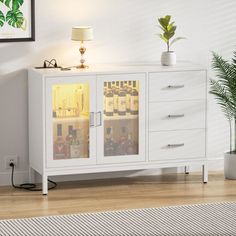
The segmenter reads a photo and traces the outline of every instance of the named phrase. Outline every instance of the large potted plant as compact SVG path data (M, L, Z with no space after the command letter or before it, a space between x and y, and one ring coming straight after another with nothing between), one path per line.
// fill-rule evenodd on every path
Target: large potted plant
M163 32L164 33L159 34L160 38L165 42L167 47L167 51L163 52L161 58L161 64L167 66L171 66L176 64L176 56L175 52L170 50L170 47L176 42L182 39L186 39L183 37L177 37L173 39L172 39L175 35L177 27L175 24L175 22L171 22L171 16L169 15L165 15L167 16L158 19L160 26L160 27Z
M212 67L216 74L217 80L210 79L210 93L215 95L216 100L219 105L224 113L229 125L230 131L230 145L229 143L230 148L229 152L225 153L224 160L224 170L225 178L230 179L236 179L236 50L235 52L232 61L227 61L217 54L213 53Z

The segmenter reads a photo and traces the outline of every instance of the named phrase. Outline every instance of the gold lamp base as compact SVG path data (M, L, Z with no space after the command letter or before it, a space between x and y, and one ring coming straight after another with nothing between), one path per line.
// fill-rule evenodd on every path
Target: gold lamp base
M79 50L81 55L81 59L80 62L81 64L75 67L78 69L86 69L90 67L84 64L85 62L84 55L86 51L86 49L83 45L83 40L81 43L81 46Z
M88 69L89 67L89 66L82 64L77 66L76 65L76 69Z

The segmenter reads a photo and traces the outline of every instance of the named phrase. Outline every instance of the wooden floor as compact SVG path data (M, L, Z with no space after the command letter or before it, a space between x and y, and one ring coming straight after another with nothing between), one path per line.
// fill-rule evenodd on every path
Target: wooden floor
M224 180L222 173L210 173L209 178L209 183L204 185L201 181L201 175L197 173L191 173L190 175L180 174L174 174L150 177L122 178L123 179L102 180L84 181L68 183L60 183L56 189L49 191L49 196L42 196L40 192L30 192L22 190L17 190L10 187L0 187L0 219L18 218L29 217L88 212L106 211L122 209L144 208L165 206L174 205L203 203L229 201L236 201L236 181Z

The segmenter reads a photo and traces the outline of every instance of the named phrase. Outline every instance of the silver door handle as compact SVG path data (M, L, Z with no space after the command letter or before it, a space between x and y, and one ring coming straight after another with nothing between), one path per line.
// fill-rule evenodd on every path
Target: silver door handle
M94 121L95 113L94 112L90 112L90 127L95 127L95 119Z
M174 148L181 147L185 145L186 144L183 143L179 144L168 144L167 147L170 148Z
M177 114L175 115L169 115L166 117L171 118L180 118L185 116L185 114Z
M97 114L96 118L97 116L97 123L96 127L102 126L102 112L100 111L95 114ZM98 121L99 121L99 122L98 123Z
M172 89L178 89L183 88L186 86L184 85L168 85L167 88Z

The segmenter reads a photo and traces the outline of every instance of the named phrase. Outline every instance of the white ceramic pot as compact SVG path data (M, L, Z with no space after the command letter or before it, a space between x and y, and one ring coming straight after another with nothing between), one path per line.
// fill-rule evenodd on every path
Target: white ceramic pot
M168 52L163 52L161 56L161 64L165 66L172 66L176 64L176 55L174 51L170 51Z
M224 174L226 179L231 179L236 180L236 154L225 153L224 158Z

